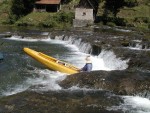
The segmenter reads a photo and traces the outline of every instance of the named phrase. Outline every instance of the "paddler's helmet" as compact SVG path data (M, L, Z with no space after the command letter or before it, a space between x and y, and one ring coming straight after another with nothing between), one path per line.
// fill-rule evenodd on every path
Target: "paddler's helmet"
M92 63L90 56L88 56L85 58L86 62L87 63Z

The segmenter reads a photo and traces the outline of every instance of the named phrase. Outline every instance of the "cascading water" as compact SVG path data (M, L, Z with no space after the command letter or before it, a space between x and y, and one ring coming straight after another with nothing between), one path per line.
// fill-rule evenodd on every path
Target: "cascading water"
M150 50L150 44L145 42L142 42L142 40L134 40L130 42L129 45L129 49L140 50Z
M67 48L64 48L69 50L73 51L66 54L61 54L61 56L56 53L55 55L53 56L59 59L62 59L66 61L71 62L75 65L81 68L84 66L85 62L85 57L88 55L80 52L79 53L79 49L82 51L87 51L91 49L90 46L86 46L90 44L88 44L80 41L82 40L80 39L76 40L71 37L67 37L70 39L68 40L63 42L59 40L62 40L64 36L56 36L55 40L49 39L50 38L44 39L33 39L29 37L26 37L22 38L19 36L13 36L9 38L6 39L20 42L28 43L28 46L30 45L29 43L33 43L38 42L50 44L59 44ZM59 78L60 73L56 72L56 73L52 71L52 72L48 70L42 70L35 67L33 67L29 64L31 63L29 62L28 66L34 68L31 70L27 70L29 69L25 70L32 75L39 76L41 77L35 79L34 77L29 79L29 78L25 80L22 85L17 85L10 89L8 87L7 91L3 92L2 95L9 95L24 91L25 90L29 88L30 86L40 84L44 84L45 89L49 90L50 89L61 89L55 81L57 81L56 77L57 78ZM93 68L93 70L108 70L123 69L127 68L127 66L126 61L121 61L121 60L116 58L113 52L105 51L104 51L98 56L92 56ZM28 57L24 57L23 59L29 61L26 59L31 59ZM48 80L50 83L52 84L48 84ZM81 48L79 48L75 47L77 46ZM55 73L57 75L54 77ZM72 45L72 43L74 44L76 45ZM45 78L45 79L43 78L44 76ZM51 49L50 52L52 51ZM42 89L44 89L43 87ZM77 56L79 57L76 57Z
M37 50L38 51L45 52L48 54L52 55L57 58L62 59L71 63L79 67L81 69L84 64L85 58L87 54L91 53L91 46L87 43L83 42L80 38L75 39L72 37L66 37L64 35L60 36L56 36L54 40L49 37L45 39L34 39L26 37L22 38L17 36L12 36L11 38L3 39L3 42L7 43L5 44L7 45L11 45L10 50L6 51L4 51L4 55L9 57L11 53L12 54L13 54L13 62L17 64L18 63L22 63L15 59L16 55L16 50L19 56L19 60L24 62L25 63L21 65L22 66L20 70L20 65L18 65L17 69L13 69L18 71L16 72L13 72L16 78L19 76L24 76L22 81L21 82L21 83L16 80L15 82L16 84L9 82L10 83L4 85L6 85L6 87L0 88L1 90L0 95L2 96L6 96L18 93L23 91L27 89L34 90L46 91L51 90L62 90L62 87L59 86L57 82L63 80L66 76L65 74L54 71L48 70L47 69L36 62L31 58L28 56L20 52L20 49L25 46L30 47ZM102 50L100 54L97 56L93 56L92 54L93 70L123 70L127 68L128 66L127 64L128 60L123 60L123 61L119 58L117 58L115 54L111 51ZM150 100L148 99L143 98L134 96L120 96L124 99L124 104L117 106L108 107L107 109L111 111L112 110L120 110L125 112L128 111L126 112L132 111L129 113L149 113L150 111ZM87 88L83 89L85 88L80 89L80 88L76 86L73 86L69 89L74 90L88 90ZM19 49L14 50L13 53L11 48L12 47L19 48ZM6 80L13 79L14 76L12 75L12 76ZM96 90L100 90L98 89L90 89L90 91ZM3 69L4 73L7 71ZM11 41L6 41L9 39ZM10 43L15 43L13 45ZM6 76L4 75L6 74L2 75L0 76ZM18 72L19 69L20 73ZM11 63L10 66L12 66Z
M114 70L123 70L127 68L128 66L129 59L125 60L121 60L120 58L117 58L113 51L110 51L102 50L100 54L97 56L92 56L93 70L105 70L109 71ZM150 101L149 99L141 97L135 96L122 96L123 101L124 99L124 104L117 106L108 107L107 110L119 111L120 110L124 112L135 113L149 113L150 111L150 104L149 106ZM85 42L85 44L83 44L82 40L77 38L77 40L73 39L69 40L69 44L73 44L80 48L79 49L79 50L86 53L91 53L87 51L89 51L91 50L91 46L87 46ZM81 88L74 86L71 88L79 89ZM137 48L139 48L139 46L136 45ZM140 48L142 49L141 45ZM83 89L86 90L86 89L87 88ZM75 42L77 43L72 43ZM82 46L83 45L85 46Z
M127 64L129 60L121 60L120 58L116 58L116 56L112 51L108 51L102 50L102 51L99 56L98 54L98 57L102 59L103 59L104 63L104 65L110 69L111 70L123 70L127 68L129 66Z

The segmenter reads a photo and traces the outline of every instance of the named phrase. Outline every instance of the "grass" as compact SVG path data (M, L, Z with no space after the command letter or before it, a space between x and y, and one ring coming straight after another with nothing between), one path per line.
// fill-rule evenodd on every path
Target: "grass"
M27 15L28 16L23 17L16 22L15 25L20 26L39 26L53 28L53 27L57 28L61 28L65 27L67 28L71 26L72 26L72 21L74 17L74 13L68 12L59 12L55 13L41 12L33 12Z
M42 12L33 12L24 17L18 20L15 24L18 25L27 25L34 26L32 25L37 26L42 22L49 16L50 16L50 13L44 12L40 13Z
M146 17L150 18L150 7L146 5L139 5L141 6L137 6L133 8L125 8L121 9L117 16L124 18L129 18L142 17Z
M10 10L10 6L11 2L9 1L1 1L0 4L0 24L5 23L5 22L8 18Z

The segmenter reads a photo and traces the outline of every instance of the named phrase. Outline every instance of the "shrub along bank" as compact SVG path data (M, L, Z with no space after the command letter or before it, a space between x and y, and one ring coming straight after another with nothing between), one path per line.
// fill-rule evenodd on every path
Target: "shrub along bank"
M71 12L63 12L53 13L41 12L43 13L39 12L33 12L24 17L19 19L19 20L15 22L15 25L20 26L38 26L45 27L54 28L52 27L59 28L63 28L64 26L67 27L71 27L72 25L72 21L74 17L74 14Z
M99 5L98 16L99 16L98 20L99 18L98 22L103 22L103 24L114 26L117 25L122 26L135 27L145 29L150 29L150 4L149 0L102 0Z

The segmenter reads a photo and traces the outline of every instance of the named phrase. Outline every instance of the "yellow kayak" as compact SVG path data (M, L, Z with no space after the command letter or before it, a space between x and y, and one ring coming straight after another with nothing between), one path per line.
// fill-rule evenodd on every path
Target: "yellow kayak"
M67 63L54 58L44 54L40 52L38 52L34 50L27 48L22 49L30 56L46 66L50 69L53 70L58 71L63 73L72 74L77 73L79 72L79 68L76 67L72 65Z

